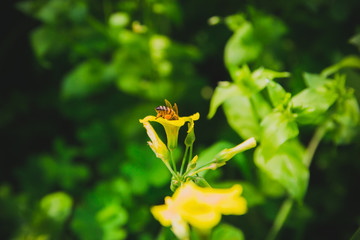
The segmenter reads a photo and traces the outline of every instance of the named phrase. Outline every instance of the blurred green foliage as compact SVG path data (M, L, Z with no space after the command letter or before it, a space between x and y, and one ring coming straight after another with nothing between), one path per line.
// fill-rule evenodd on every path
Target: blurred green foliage
M207 160L224 148L234 146L246 138L254 137L261 143L257 150L237 156L221 169L206 172L206 177L211 185L220 186L241 182L250 208L246 215L239 217L228 216L213 232L212 239L264 239L272 224L283 199L288 196L298 199L278 239L349 239L360 224L359 215L354 211L358 206L359 138L359 123L360 75L358 14L360 7L359 1L250 1L242 2L154 0L95 1L79 0L26 0L15 5L24 22L30 22L27 32L32 51L24 52L12 34L6 35L1 45L2 70L9 82L22 79L24 87L14 84L0 90L5 105L1 105L0 130L4 134L3 159L10 167L0 167L0 239L174 239L169 229L162 229L149 213L150 206L162 203L165 196L172 194L169 188L170 174L146 145L147 137L138 119L154 113L154 107L162 104L164 97L178 104L180 116L200 112L201 117L196 126L196 151L199 155L199 162ZM314 133L325 141L317 143L310 168L307 160ZM14 51L4 51L12 42ZM22 56L27 54L29 62L21 61ZM15 67L7 68L14 57Z

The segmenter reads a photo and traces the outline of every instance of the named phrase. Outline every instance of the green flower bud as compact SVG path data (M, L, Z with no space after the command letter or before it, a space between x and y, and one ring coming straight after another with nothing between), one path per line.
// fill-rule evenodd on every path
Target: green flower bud
M237 154L241 152L245 151L252 148L256 146L256 142L255 138L250 138L245 141L234 147L229 149L225 149L218 153L216 157L216 162L220 162L223 161L225 162L229 160Z
M193 144L195 140L195 135L193 126L192 128L190 123L188 123L188 128L189 130L185 139L185 145L188 147L192 145Z

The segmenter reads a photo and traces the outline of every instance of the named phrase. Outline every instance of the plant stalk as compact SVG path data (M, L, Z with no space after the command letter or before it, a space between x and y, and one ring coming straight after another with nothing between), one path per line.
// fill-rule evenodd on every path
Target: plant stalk
M175 161L173 157L173 150L169 149L170 153L170 157L173 167L174 172L177 173L177 171Z
M183 171L185 163L187 160L187 155L189 147L190 146L186 146L185 152L184 155L182 162L181 168L180 171L180 176L182 176Z
M314 135L310 141L304 158L304 163L308 168L310 165L316 150L321 140L324 136L327 130L327 128L326 123L318 127L315 132Z
M285 199L276 217L273 225L266 239L267 240L275 240L279 232L287 218L290 212L293 205L293 199L289 198L288 198L286 199ZM325 121L325 123L319 126L316 130L312 138L309 143L304 157L303 162L308 169L310 165L314 156L316 150L320 142L324 136L328 128L327 129L327 124Z
M293 199L289 198L287 198L283 203L276 217L273 225L266 239L267 240L275 240L277 235L282 227L288 216L291 210L293 203Z

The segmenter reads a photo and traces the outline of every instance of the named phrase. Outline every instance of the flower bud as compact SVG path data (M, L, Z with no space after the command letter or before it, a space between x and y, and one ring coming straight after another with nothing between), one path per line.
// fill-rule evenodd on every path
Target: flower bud
M237 154L241 152L245 151L252 148L256 146L256 142L255 138L250 138L245 141L234 147L229 149L225 149L221 151L221 152L217 154L216 159L217 162L221 161L225 161L225 162L229 160Z
M195 169L197 163L198 157L196 154L193 159L190 161L188 169L193 170L191 169Z
M174 178L174 175L172 178L170 187L171 191L175 192L181 185L181 182L178 180Z
M194 143L195 139L194 127L192 125L192 128L190 123L188 123L188 128L189 130L185 139L185 145L188 147L192 145Z

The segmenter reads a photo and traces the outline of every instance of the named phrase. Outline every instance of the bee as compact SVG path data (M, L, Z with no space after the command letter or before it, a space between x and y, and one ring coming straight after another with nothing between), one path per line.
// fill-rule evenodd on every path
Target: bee
M178 108L176 104L176 103L172 106L169 101L165 99L165 102L166 106L159 106L155 108L155 110L157 113L156 119L157 118L161 117L168 120L178 120L179 118L178 112Z

